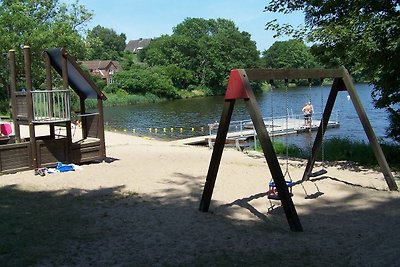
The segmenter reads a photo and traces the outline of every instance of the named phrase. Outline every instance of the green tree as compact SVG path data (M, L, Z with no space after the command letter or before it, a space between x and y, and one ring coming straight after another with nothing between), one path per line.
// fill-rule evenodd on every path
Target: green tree
M118 59L119 62L122 68L123 69L127 70L131 68L134 64L141 64L140 60L138 56L139 55L128 51L124 51Z
M116 60L121 55L125 48L126 44L126 34L122 33L118 35L113 29L109 29L98 25L88 32L86 40L87 53L86 56L87 60L94 60L98 59L103 60Z
M81 5L77 1L70 5L62 4L57 0L38 0L34 1L22 0L4 0L0 2L0 47L1 51L6 52L10 49L15 49L18 59L18 64L22 63L22 46L27 45L31 46L32 58L32 74L34 87L40 87L43 82L45 77L44 73L42 53L45 49L53 47L66 47L70 53L76 55L83 55L84 49L83 41L80 35L86 24L91 18L92 14ZM1 88L6 88L8 83L8 75L7 71L3 71L0 75ZM20 64L18 68L20 71L24 69ZM3 96L5 91L2 91Z
M204 86L213 89L215 93L224 88L228 76L231 69L256 67L259 60L259 53L257 50L255 42L251 40L251 36L246 32L240 32L232 21L224 19L212 19L208 20L199 18L188 18L175 27L171 36L165 35L151 42L149 46L143 50L141 57L144 60L151 66L157 65L161 65L165 66L174 65L183 70L187 70L192 73L188 77L193 80L194 85ZM188 82L179 81L184 84L188 84Z
M154 68L141 65L135 65L129 70L125 70L117 72L113 77L113 83L106 86L105 91L109 93L117 93L120 89L130 94L142 95L151 94L158 96L162 98L170 99L174 99L178 97L178 95L171 79L171 78L158 68Z
M306 46L302 40L293 39L286 41L278 41L273 44L270 48L262 53L262 60L265 65L263 67L272 68L312 68L317 67L317 63L314 57L311 53L310 48Z
M272 12L282 12L286 14L296 11L303 11L305 16L305 26L301 29L294 29L288 25L281 25L273 21L267 22L267 29L274 29L279 34L302 34L310 41L316 43L314 51L325 64L332 66L342 64L346 66L352 74L365 77L374 85L373 95L376 108L386 108L389 113L391 123L388 129L388 136L400 142L400 74L400 27L400 0L366 0L362 1L328 0L323 1L301 0L292 1L288 0L272 0L266 7L265 11Z

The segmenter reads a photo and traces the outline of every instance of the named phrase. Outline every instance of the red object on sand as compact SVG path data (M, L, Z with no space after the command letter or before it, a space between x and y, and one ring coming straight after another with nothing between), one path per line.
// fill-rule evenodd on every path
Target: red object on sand
M2 135L6 135L7 136L11 134L12 133L12 129L10 124L6 123L4 123L0 125L1 133Z

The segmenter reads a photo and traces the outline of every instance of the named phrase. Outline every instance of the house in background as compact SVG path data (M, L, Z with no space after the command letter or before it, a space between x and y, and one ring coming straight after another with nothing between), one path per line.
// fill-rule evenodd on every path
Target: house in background
M152 40L154 39L150 38L145 39L141 38L137 40L130 40L127 45L124 51L128 51L136 54L137 53L144 48L149 45Z
M118 61L106 60L93 60L89 61L81 61L82 65L89 69L91 75L99 76L99 77L107 82L107 84L113 83L113 81L112 76L121 69L121 67Z

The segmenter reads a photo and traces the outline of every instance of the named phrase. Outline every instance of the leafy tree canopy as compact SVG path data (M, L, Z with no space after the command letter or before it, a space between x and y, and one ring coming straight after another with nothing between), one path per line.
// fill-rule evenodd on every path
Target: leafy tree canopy
M105 60L116 60L119 56L124 50L126 45L126 34L122 33L118 35L113 29L109 29L98 25L89 31L86 40L87 53L86 56L87 60L98 60L96 59Z
M106 92L115 93L119 91L117 90L122 90L130 94L143 95L150 93L166 99L173 99L178 97L178 95L171 79L162 69L154 67L149 67L142 65L134 65L131 69L117 72L113 77L114 82L105 87Z
M336 65L341 64L346 66L352 74L366 77L374 86L373 94L376 107L387 109L390 115L391 124L388 130L388 136L400 142L400 74L400 27L400 0L326 0L322 1L306 0L271 0L264 11L273 12L282 12L287 14L296 11L303 11L305 16L305 23L304 28L295 30L288 25L281 25L274 21L267 22L267 29L277 30L277 34L294 34L298 36L302 35L315 44L313 50L325 64Z
M187 76L196 84L200 86L205 86L217 90L223 88L229 75L229 71L235 68L256 67L259 61L259 53L257 50L255 42L251 40L251 36L246 32L240 32L232 21L224 19L212 19L208 20L199 18L187 18L173 29L173 33L171 36L165 35L151 42L149 46L142 51L141 58L145 60L150 66L159 65L167 66L174 65L181 69L185 69L191 72L191 75L181 72L181 77ZM180 79L179 84L184 85L189 84Z
M312 68L317 67L317 63L314 57L310 52L310 48L305 45L303 41L294 39L286 41L278 41L273 44L269 49L263 52L263 59L264 67L271 68Z
M1 51L6 52L10 49L15 49L18 57L19 55L18 63L22 63L21 50L22 46L27 45L31 46L32 56L32 61L33 85L38 88L44 80L42 53L45 49L52 47L66 47L72 54L76 55L83 54L84 50L84 46L80 33L83 29L85 25L91 18L92 14L85 9L82 5L79 5L77 1L70 5L62 4L57 0L38 0L34 1L20 0L4 0L0 2L0 47ZM8 74L5 71L0 74L0 83L6 86ZM24 69L20 65L19 70Z

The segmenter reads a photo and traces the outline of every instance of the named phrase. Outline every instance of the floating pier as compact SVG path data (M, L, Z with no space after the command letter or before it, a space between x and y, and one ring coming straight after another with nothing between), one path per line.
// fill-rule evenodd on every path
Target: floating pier
M315 131L317 131L321 121L321 113L314 114L311 125L306 125L302 114L300 115L292 115L289 117L284 116L273 118L272 117L264 118L264 123L270 136L280 136L305 133ZM227 137L226 144L228 145L237 147L238 149L244 147L247 142L253 142L256 138L256 133L251 120L243 120L239 121L231 121ZM187 145L207 145L212 147L215 140L218 128L218 122L209 125L209 133L208 135L192 137L178 140L172 142ZM340 127L339 118L339 112L336 112L336 120L330 120L327 125L327 130Z

